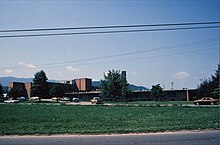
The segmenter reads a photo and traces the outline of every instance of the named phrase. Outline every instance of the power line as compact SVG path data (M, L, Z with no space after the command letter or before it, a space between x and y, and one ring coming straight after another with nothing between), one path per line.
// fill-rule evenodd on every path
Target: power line
M101 64L110 63L119 62L128 61L132 61L144 59L155 58L160 57L164 57L178 55L182 55L196 53L207 51L213 50L217 50L219 48L211 48L209 49L201 49L197 50L183 51L174 53L166 54L157 55L146 57L141 57L128 59L124 59L109 61L99 62L87 63L77 64L77 66L90 65ZM55 67L57 68L57 66L48 66L44 67L43 65L43 67L41 66L40 68L54 68L52 67L56 68ZM60 66L58 67L62 67L64 66Z
M4 35L0 36L0 38L14 38L31 37L37 37L54 36L58 36L75 35L84 35L101 34L105 34L122 33L126 33L143 32L148 32L165 31L170 31L183 30L187 30L204 29L215 28L219 28L220 26L202 26L198 27L182 27L170 28L166 28L150 29L146 29L130 30L120 30L104 31L98 31L82 32L65 33L51 33L35 34L27 34L11 35Z
M119 25L103 26L93 26L77 27L68 27L52 28L38 28L22 29L12 29L4 30L0 30L0 32L25 32L42 31L55 31L72 30L77 30L94 29L103 29L120 28L129 28L146 27L151 27L168 26L179 26L196 25L200 25L215 24L219 24L220 22L218 21L214 21L210 22L194 22L178 23L172 23L156 24L144 24L128 25Z
M205 39L197 41L185 43L169 46L156 48L152 49L148 49L137 51L136 51L125 53L118 54L114 55L110 55L98 57L96 57L85 59L72 60L68 61L58 62L52 63L42 64L34 65L37 67L50 66L55 65L59 65L71 63L82 62L87 61L98 60L110 58L125 56L137 54L149 52L161 50L165 50L175 48L183 47L188 46L197 45L205 43L216 42L214 41L219 41L218 38L212 38L208 39ZM10 66L12 67L6 66L8 67L3 66L1 67L0 65L0 69L3 68L20 68L25 66Z
M129 59L124 59L112 61L99 62L95 63L90 63L78 64L78 66L82 65L86 65L99 64L110 63L115 62L130 61L145 59L153 58L162 57L177 55L182 55L196 53L206 51L212 50L216 50L219 48L211 48L209 49L201 49L197 50L185 51L173 53L167 54L158 55L146 57L133 58Z
M205 39L197 41L186 43L179 44L171 46L161 47L152 49L148 49L137 51L136 51L125 53L118 54L114 55L110 55L98 57L95 57L86 59L82 59L67 61L62 62L52 63L37 65L38 66L46 66L51 65L64 64L78 62L89 61L94 60L98 60L102 59L118 57L131 55L143 53L155 51L169 49L173 48L189 46L196 45L204 43L215 42L213 41L218 41L218 38L212 38L210 39Z
M91 65L100 64L112 63L117 62L130 61L134 61L144 59L154 58L163 57L178 55L182 55L196 53L204 52L205 51L216 50L219 48L211 48L207 49L200 49L198 50L184 51L174 53L166 54L157 55L146 57L141 57L128 59L124 59L109 61L99 62L87 63L77 64L77 66ZM55 68L62 67L64 66L41 66L38 68Z

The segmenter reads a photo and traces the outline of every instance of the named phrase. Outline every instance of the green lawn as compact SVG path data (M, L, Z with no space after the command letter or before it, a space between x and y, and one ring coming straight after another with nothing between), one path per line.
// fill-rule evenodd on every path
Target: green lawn
M81 134L124 133L147 132L170 131L184 130L201 129L215 129L219 128L219 108L210 108L198 107L194 108L190 107L148 107L104 106L95 105L93 106L78 106L56 105L48 105L8 104L0 104L0 109L1 113L0 118L0 135L8 135L17 134L21 135L30 134Z

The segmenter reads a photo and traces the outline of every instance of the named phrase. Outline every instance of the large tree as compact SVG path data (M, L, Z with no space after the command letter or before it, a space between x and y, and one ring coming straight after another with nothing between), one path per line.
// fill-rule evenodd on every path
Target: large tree
M3 96L3 88L0 82L0 97Z
M158 85L153 85L151 89L151 93L153 97L154 96L156 99L156 103L160 97L161 102L163 97L164 99L164 95L165 95L162 88L161 88L160 84L156 84Z
M39 100L40 102L43 97L47 97L49 95L48 84L47 82L48 78L46 76L45 72L42 70L38 72L34 75L33 83L31 89L31 96L35 96L39 97Z
M51 87L49 92L52 97L57 97L57 103L59 99L59 98L63 97L65 94L64 88L60 85L56 84L53 84L52 87Z
M14 98L12 99L17 99L19 97L27 97L27 92L25 88L23 87L14 87L8 92L8 96Z
M101 88L100 86L102 96L104 96L106 98L110 98L115 100L116 101L118 100L116 99L122 97L126 97L126 96L128 92L128 85L129 85L126 79L126 77L122 76L121 72L118 69L117 71L113 70L112 71L108 71L108 73L106 74L104 74L104 78L105 79L101 80Z
M220 65L218 65L218 69L216 70L215 74L210 77L212 78L204 79L203 79L201 83L198 86L198 95L196 95L200 98L203 97L210 97L208 96L217 97L215 98L219 97L219 89L220 91L219 86L220 88L219 83L220 79L219 81L220 69Z

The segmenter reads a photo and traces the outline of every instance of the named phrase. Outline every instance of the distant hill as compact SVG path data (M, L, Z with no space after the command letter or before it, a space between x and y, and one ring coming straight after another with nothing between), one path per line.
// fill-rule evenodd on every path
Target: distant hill
M92 85L98 87L101 85L101 81L92 81Z
M0 82L2 86L8 86L8 83L11 82L21 82L25 83L28 82L32 82L33 80L33 78L23 78L9 77L0 77ZM54 80L47 80L50 82L57 82Z
M33 80L33 78L23 78L9 77L0 77L0 82L2 85L3 86L8 86L8 83L11 82L32 82Z
M149 89L143 86L137 86L133 84L129 84L129 89L133 91L140 90L149 90ZM101 81L94 81L93 80L92 85L95 86L99 87L101 85Z
M133 91L140 90L138 91L145 90L149 90L149 89L143 86L137 86L133 84L129 84L129 89Z
M33 80L33 78L24 78L8 77L0 77L0 82L2 86L8 86L8 83L11 82L22 82L26 83L27 82L32 82ZM137 86L133 84L129 84L129 89L133 90L131 91L140 90L149 90L149 89L143 86ZM93 80L92 85L95 86L99 87L101 85L101 81L94 81ZM55 80L49 80L49 82L58 82ZM7 89L6 87L5 89Z

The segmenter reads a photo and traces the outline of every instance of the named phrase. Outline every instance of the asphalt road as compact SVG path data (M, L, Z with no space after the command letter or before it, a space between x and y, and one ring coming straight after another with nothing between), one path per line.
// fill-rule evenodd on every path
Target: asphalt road
M118 135L64 135L42 136L0 136L0 145L56 145L219 145L219 140L220 134L219 130L215 130L211 131L192 131L161 133L138 134Z

